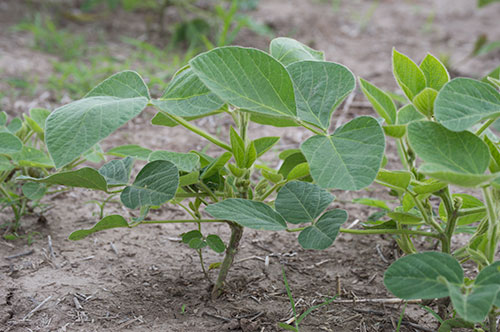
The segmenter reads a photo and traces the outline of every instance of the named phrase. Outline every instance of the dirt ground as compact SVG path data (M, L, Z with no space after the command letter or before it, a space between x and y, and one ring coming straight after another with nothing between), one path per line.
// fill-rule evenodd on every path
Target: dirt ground
M97 221L97 207L84 202L100 197L88 191L77 189L46 198L43 202L53 207L41 218L32 216L23 221L23 231L39 233L30 247L24 239L13 243L0 240L0 331L261 331L279 331L277 323L289 320L292 316L282 277L283 266L300 313L341 291L335 302L314 312L301 323L301 331L394 331L403 305L368 301L392 298L383 285L383 272L400 255L392 238L387 236L358 237L342 233L331 248L319 252L300 249L295 234L246 230L235 264L229 275L224 295L216 301L209 300L210 283L202 275L197 254L179 241L179 235L191 229L184 225L141 226L131 230L121 229L102 232L76 243L66 239L74 229L89 227ZM343 1L336 12L328 1L281 0L261 0L257 11L251 13L257 20L271 26L277 35L293 37L325 52L328 60L345 64L356 74L387 88L396 89L391 74L390 54L393 46L418 61L428 52L442 56L449 54L454 73L479 78L500 63L500 52L467 60L477 36L486 32L491 40L500 40L500 4L477 10L472 0L411 1L381 0L375 8L372 1ZM23 12L16 0L0 2L0 71L2 78L37 73L43 76L50 74L53 57L30 49L30 35L11 31L7 28L23 18ZM154 110L147 110L104 142L104 150L119 144L139 143L145 147L185 152L204 147L205 143L181 128L165 128L148 125ZM357 221L366 219L373 211L350 203L352 198L369 196L388 197L384 189L375 186L361 192L335 192L337 199L332 206L347 209L350 216L346 226L358 227ZM12 100L5 96L1 108L12 115L28 111L30 107L56 107L63 102L42 91L31 99ZM436 331L436 323L433 317L415 305L408 305L401 331ZM280 130L268 127L254 127L250 132L256 137L273 134L283 136L276 151L298 146L307 133L296 129ZM340 107L331 123L343 123L360 114L374 114L358 91L350 108ZM267 49L269 40L245 31L238 39L239 44ZM201 119L198 124L214 134L230 125L230 118ZM173 207L166 206L150 215L155 219L185 218L184 213ZM206 227L205 231L221 234L226 241L229 233L225 225ZM117 20L115 29L133 33L130 21ZM222 261L224 256L205 251L206 264ZM105 214L128 213L112 203ZM396 158L389 144L389 164L397 169ZM433 244L416 240L420 248L431 249ZM214 280L217 272L211 270L210 277ZM5 213L0 218L10 218Z

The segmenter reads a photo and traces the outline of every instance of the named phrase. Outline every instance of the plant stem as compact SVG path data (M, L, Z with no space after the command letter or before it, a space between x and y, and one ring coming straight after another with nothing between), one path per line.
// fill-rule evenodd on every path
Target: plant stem
M257 200L262 201L263 201L276 190L281 186L285 184L287 182L281 182L274 184L273 187L272 187L266 192Z
M441 235L441 239L444 240L442 237L446 235L445 234L443 230L439 224L431 217L433 216L429 216L422 203L414 194L411 195L415 203L415 204L422 215L424 219L425 223L433 228Z
M173 219L175 220L144 220L137 224L139 225L142 224L166 224L185 223L218 223L225 222L225 220L215 219L187 219L183 220L177 219Z
M161 113L169 118L174 121L191 131L206 139L216 145L232 153L231 147L214 136L208 133L202 129L193 124L178 116L172 115L160 110Z
M486 207L477 207L473 208L467 208L458 210L457 215L459 217L466 216L474 214L482 213L487 211Z
M483 124L476 132L475 134L476 136L480 136L492 123L496 121L497 118L492 118L494 119L490 119Z
M489 332L497 332L496 316L494 310L492 309L489 314L488 316L489 326Z
M305 122L301 120L297 120L297 123L301 126L309 130L314 133L314 134L324 136L328 134L324 131L320 131L311 126Z
M243 227L231 221L227 221L228 225L230 226L231 232L230 240L227 247L225 256L223 261L220 267L220 271L216 282L212 290L211 296L213 300L217 299L222 293L222 288L223 286L230 268L231 267L235 256L237 252L238 246L243 234Z
M442 251L446 253L450 253L451 249L451 240L453 236L456 226L458 218L458 212L462 204L458 202L454 203L454 202L449 190L449 187L445 187L444 189L440 190L437 194L442 200L444 206L447 214L447 221L445 230L446 240L446 245L443 245Z
M202 180L197 183L214 201L214 202L218 202L219 201L217 197L207 185L206 185Z
M487 230L488 243L485 254L490 264L494 261L495 252L497 247L498 233L498 221L496 207L492 195L491 188L483 187L482 190L485 203L487 211L488 221L488 232Z
M345 233L362 235L371 234L401 234L430 237L440 239L441 235L432 232L412 230L406 229L366 229L362 230L356 229L350 229L340 228L339 232ZM305 229L307 227L300 227L302 228L286 229L287 232L299 232Z
M200 249L196 250L199 256L201 267L204 275L206 279L210 282L210 279L208 274L205 268L204 263L202 252L202 251L203 250Z
M411 170L410 164L409 161L406 150L405 150L403 141L401 138L397 140L397 147L401 162L402 162L403 166L409 170Z

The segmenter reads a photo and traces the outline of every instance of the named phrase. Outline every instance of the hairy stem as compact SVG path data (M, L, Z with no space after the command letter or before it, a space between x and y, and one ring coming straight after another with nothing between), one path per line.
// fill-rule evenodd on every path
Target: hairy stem
M498 234L498 218L496 208L491 190L491 188L483 187L482 189L486 207L487 211L488 221L488 232L487 230L488 244L485 254L490 264L494 261L495 252L497 247Z
M228 225L230 226L231 232L230 240L227 247L225 256L223 261L220 267L220 271L218 277L214 286L212 290L211 296L213 300L217 299L222 293L222 288L224 285L228 272L231 267L238 249L240 240L241 240L243 233L243 227L231 221L227 221Z
M496 314L495 314L494 310L491 310L488 316L489 326L489 332L497 332Z
M497 118L492 118L494 119L490 119L483 124L476 132L475 135L478 136L482 134L493 122L495 122Z

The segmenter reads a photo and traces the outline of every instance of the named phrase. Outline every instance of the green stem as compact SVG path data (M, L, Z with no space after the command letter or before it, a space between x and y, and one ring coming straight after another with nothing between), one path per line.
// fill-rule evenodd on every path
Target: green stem
M226 222L225 220L215 219L191 219L181 220L178 219L174 220L155 220L157 221L149 220L144 220L137 224L139 225L142 224L166 224L187 223L217 223Z
M345 233L361 235L374 234L401 234L430 237L438 239L442 237L438 234L432 232L422 231L403 229L366 229L362 230L356 229L350 229L340 228L340 233ZM305 229L307 227L299 227L301 228L286 229L287 232L299 232Z
M492 123L496 121L497 118L492 118L494 119L490 119L483 124L476 132L475 134L476 136L480 136Z
M488 244L485 254L490 264L494 261L495 252L497 247L498 233L498 224L496 207L492 195L491 188L483 187L482 190L485 203L487 211L488 221L488 232L487 230Z
M212 191L203 181L199 181L198 184L214 201L214 202L218 202L219 200L215 194Z
M440 234L441 236L442 240L444 240L442 237L446 235L445 234L443 230L439 224L430 216L429 215L422 204L422 203L418 198L417 196L412 194L413 195L411 195L415 203L415 204L422 215L426 224L430 226Z
M458 216L458 212L461 206L461 203L454 203L454 202L449 190L449 187L445 187L444 189L440 190L437 194L441 199L445 208L447 215L447 221L445 231L446 239L446 243L447 244L443 245L442 251L446 253L450 253L451 249L451 240L453 236L457 224Z
M202 252L202 251L203 250L200 249L196 250L199 256L201 267L204 275L206 279L210 282L210 279L208 274L205 268L204 263Z
M402 139L401 138L397 140L397 145L398 153L400 157L400 159L403 165L406 169L411 170L411 169L407 153L404 147L404 144Z
M217 279L212 290L211 296L213 300L217 299L222 293L222 288L227 277L227 275L236 255L239 244L243 234L243 227L231 221L227 221L228 225L230 226L231 232L230 240L227 247L225 256L223 261L220 267L220 271Z
M489 326L489 332L497 332L496 314L495 313L493 309L492 309L489 314L488 316Z
M276 190L280 187L284 185L286 182L286 181L284 182L280 182L275 184L257 200L262 201L263 201Z
M160 110L161 113L169 118L174 121L191 131L206 139L216 145L232 153L231 147L214 136L208 133L202 129L193 124L178 116L172 115Z
M325 130L321 131L316 129L305 122L301 120L297 120L296 122L301 126L309 130L314 133L314 134L324 136L328 134L324 131Z
M482 207L469 208L461 209L457 212L457 216L459 217L471 215L480 213L487 212L486 207L482 206Z

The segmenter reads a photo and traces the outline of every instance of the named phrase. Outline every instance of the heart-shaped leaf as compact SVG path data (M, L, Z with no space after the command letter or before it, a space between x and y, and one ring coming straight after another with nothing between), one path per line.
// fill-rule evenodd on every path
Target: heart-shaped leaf
M488 84L468 78L456 78L447 83L439 93L435 101L435 109L434 111L437 121L447 128L454 131L462 131L468 129L477 123L488 118L500 116L500 93L494 88Z
M80 240L96 232L108 229L117 228L127 228L129 227L128 223L122 216L118 215L111 215L104 218L97 223L90 229L78 230L70 234L69 239L75 241Z
M125 185L128 183L134 160L130 157L126 157L125 159L117 160L113 160L105 164L99 169L99 173L105 178L108 185Z
M172 162L180 171L189 172L193 171L199 164L200 160L199 156L193 153L180 153L176 152L159 150L152 152L149 156L149 161L162 160L166 160Z
M325 212L316 223L306 228L299 234L298 241L301 246L306 249L311 249L322 250L327 248L333 244L339 232L341 225L347 221L348 215L345 210L337 209Z
M168 201L174 197L179 184L179 175L177 167L171 162L162 160L158 160L149 163L142 168L132 185L126 187L121 194L121 201L127 208L134 209L141 207L153 205L155 206L160 205Z
M464 186L475 186L495 177L491 175L483 175L489 164L490 156L488 147L481 139L472 133L467 131L461 132L455 132L447 129L438 123L429 121L420 121L409 124L408 129L408 137L411 146L416 153L425 163L420 169L421 172L428 174L436 179Z
M130 71L125 71L114 75L101 83L82 99L63 106L52 112L47 119L45 139L50 154L57 169L69 163L130 120L142 112L150 99L147 87L142 79L137 73Z
M178 116L187 117L199 116L208 114L222 107L224 102L205 86L192 69L188 67L184 67L177 72L170 83L162 96L158 99L151 101L155 106L164 112Z
M227 199L221 202L208 205L204 210L214 218L233 221L245 227L262 230L274 230L274 231L286 229L286 223L283 217L266 204L262 202L253 201L234 198L236 199Z
M447 285L439 280L440 276L451 283L462 284L464 277L463 271L457 260L450 255L438 252L425 252L423 253L413 254L400 258L389 266L384 275L384 283L388 290L398 297L406 300L415 299L431 299L445 297L449 294Z
M213 250L218 253L221 253L225 251L226 247L224 243L220 237L217 235L211 234L207 236L206 241L209 247Z
M270 44L270 54L275 58L286 66L290 64L298 61L309 60L316 60L320 61L324 60L324 53L320 51L315 50L301 43L294 39L290 38L283 37L279 37L272 40Z
M361 116L338 128L331 136L316 135L310 138L301 145L301 149L310 166L311 177L323 188L332 188L346 190L359 190L371 184L378 173L382 160L385 147L385 137L379 124L373 117Z
M286 67L292 79L294 85L296 106L297 106L297 116L303 120L326 130L329 128L331 116L334 111L338 106L355 88L355 78L351 71L346 67L336 63L320 61L298 61Z
M275 210L288 222L294 224L313 222L328 206L334 199L334 196L327 191L316 185L311 183L297 181L293 181L288 183L280 189L275 202Z
M205 85L221 99L237 107L263 114L294 117L296 113L295 100L292 81L288 73L282 64L266 53L256 49L237 47L232 46L213 49L196 57L190 61L191 67Z

